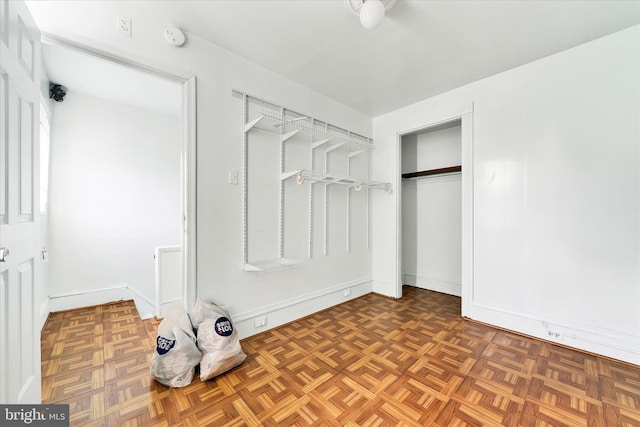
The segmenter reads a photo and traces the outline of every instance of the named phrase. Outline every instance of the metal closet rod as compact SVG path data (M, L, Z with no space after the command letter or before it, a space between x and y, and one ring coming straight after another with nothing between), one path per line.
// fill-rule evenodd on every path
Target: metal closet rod
M358 137L370 142L372 139L368 137L348 130L321 120L312 117L308 115L297 112L293 110L265 100L256 97L247 93L232 89L232 96L242 99L245 94L250 102L261 105L268 108L273 109L279 110L283 108L288 111L296 115L306 118L310 120L314 120L321 123L326 124L330 127L345 133L349 135Z

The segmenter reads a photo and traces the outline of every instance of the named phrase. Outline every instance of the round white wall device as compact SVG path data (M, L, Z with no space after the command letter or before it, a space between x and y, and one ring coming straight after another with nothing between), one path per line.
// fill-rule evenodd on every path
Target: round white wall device
M172 27L165 30L164 33L165 40L172 46L180 47L184 44L186 40L185 35L178 27Z

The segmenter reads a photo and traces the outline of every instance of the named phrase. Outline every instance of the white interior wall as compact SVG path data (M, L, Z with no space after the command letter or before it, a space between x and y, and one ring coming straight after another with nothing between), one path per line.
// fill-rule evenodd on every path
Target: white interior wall
M277 259L279 255L279 193L280 189L279 168L279 133L256 132L249 135L248 242L248 263ZM327 255L347 256L351 253L367 254L366 191L356 192L344 186L314 183L312 229L311 233L313 262L324 257L324 228L325 224L324 195L328 193ZM284 182L284 206L283 217L284 257L290 259L300 259L308 263L310 208L310 192L311 180L299 185L294 177ZM353 157L349 164L347 146L329 152L328 168L330 173L343 176L365 177L366 173L365 154ZM285 143L284 170L311 169L311 146L308 140L294 138ZM314 170L324 171L325 146L315 149ZM347 197L351 198L349 205L352 212L347 213ZM349 248L346 242L350 235Z
M197 295L227 305L242 337L261 331L254 328L253 317L268 315L267 328L292 320L345 300L344 289L350 288L350 299L371 290L371 253L367 246L363 227L352 233L353 242L363 242L347 254L341 236L331 239L329 256L317 252L315 258L297 269L262 275L242 271L242 186L228 184L228 170L242 171L242 102L230 94L233 88L363 135L371 134L371 118L262 68L189 33L187 45L181 48L170 47L161 36L169 24L149 18L134 8L121 4L93 2L86 4L78 16L66 16L67 24L59 27L74 30L56 34L66 38L142 64L184 76L196 75L197 82ZM330 208L330 238L346 226L345 202L333 196ZM121 36L112 27L118 14L131 17L135 29L131 38ZM98 21L82 19L84 15L100 17ZM271 171L277 177L279 169Z
M437 126L431 130L423 130L402 136L402 167L401 169L403 174L419 171L442 168L452 166L457 166L461 164L461 126L460 121L456 121L443 126Z
M535 172L533 176L544 186L533 209L524 209L528 221L543 229L539 237L527 232L527 239L504 232L487 234L498 221L490 219L493 213L486 199L474 208L474 225L480 229L474 254L492 248L490 236L496 236L497 251L488 250L474 274L481 302L496 302L494 309L477 314L482 307L474 303L474 317L544 337L543 319L555 320L583 332L592 329L596 340L587 349L638 361L626 351L638 347L638 214L638 130L628 123L637 123L638 26L617 34L430 99L374 119L376 150L373 179L395 181L399 163L396 150L398 130L410 130L457 115L475 101L476 182L475 194L485 198L492 194L488 184L500 184L500 210L512 203L526 204L527 191L509 190L509 181L519 190L527 189L515 172ZM124 12L136 22L135 36L127 39L114 32L112 23L118 11L111 5L87 4L85 13L105 18L100 24L69 15L64 37L158 68L180 74L198 76L198 295L226 303L236 317L245 319L274 310L288 309L276 322L303 315L327 302L315 304L313 300L339 292L347 284L362 284L373 270L375 291L388 295L396 294L397 196L374 192L373 267L367 255L322 257L300 270L261 276L241 272L241 194L239 186L226 185L228 168L241 170L241 114L238 100L229 96L233 87L364 134L370 131L369 118L189 34L189 43L182 50L165 45L160 35L167 24L152 20L131 9ZM584 135L574 140L582 146L572 148L577 160L620 160L621 176L602 173L604 180L596 186L596 199L588 198L589 162L570 162L578 182L563 180L568 154L552 143ZM554 205L562 194L575 195L581 201L577 224L567 223L570 235L556 233L562 227L552 213L566 207L567 201ZM523 250L536 249L511 270L520 272L513 281L502 276L506 253L522 254ZM575 251L575 262L553 266L543 251L549 247ZM508 157L533 161L534 170L509 168ZM590 235L592 256L586 256L578 245L578 235ZM606 275L612 272L606 284L596 283L580 267ZM546 279L539 282L530 270L539 263ZM620 352L613 350L610 337L621 337ZM603 186L613 188L610 200L602 196ZM612 142L615 150L605 151L602 140ZM535 262L527 268L520 268L531 254ZM524 317L513 314L524 305L526 309ZM580 346L567 334L564 341L571 345ZM549 157L556 168L547 174ZM496 175L510 179L496 183ZM605 220L614 210L613 221ZM603 137L602 128L612 132ZM506 298L515 302L505 307Z
M49 233L49 295L53 298L89 291L120 286L125 284L150 302L155 303L155 280L154 251L156 246L181 245L180 151L180 122L179 118L70 91L61 103L54 103L51 127L51 163Z
M477 320L639 364L640 360L640 168L640 77L640 26L634 27L375 118L374 135L378 147L373 162L383 180L394 180L399 173L398 134L462 114L473 102L473 268L468 316ZM375 291L394 297L398 292L397 251L398 193L389 198L377 194L374 199L373 274Z
M461 247L462 238L461 197L461 174L435 175L403 180L402 185L402 259L403 283L453 295L461 296L461 276L462 270ZM402 174L461 165L461 125L459 121L443 128L438 127L431 130L402 136L401 148L402 164Z

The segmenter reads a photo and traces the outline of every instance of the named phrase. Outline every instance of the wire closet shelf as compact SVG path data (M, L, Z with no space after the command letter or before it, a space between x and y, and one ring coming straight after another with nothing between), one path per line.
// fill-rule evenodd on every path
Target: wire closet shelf
M284 247L284 213L285 181L295 178L297 184L302 185L306 182L310 183L309 192L308 248L307 259L313 258L314 222L313 213L315 184L347 186L347 224L346 251L350 252L350 236L349 225L351 213L350 203L351 191L360 191L366 189L366 206L367 248L370 244L369 218L370 214L370 190L381 190L391 193L391 183L369 180L370 154L375 148L372 139L325 122L238 91L232 90L232 96L243 99L243 270L252 272L265 273L295 268L306 261L285 256ZM274 259L255 261L249 259L248 194L249 135L255 131L265 131L278 136L280 147L280 184L279 257ZM285 170L285 146L290 141L299 141L309 145L309 160L310 168L296 168L292 170ZM330 153L341 153L347 164L347 175L341 175L329 172L328 166ZM328 194L325 190L323 199L324 211L323 255L328 254ZM363 177L350 176L351 160L359 156L364 156L365 172ZM324 171L315 170L316 156L324 153Z

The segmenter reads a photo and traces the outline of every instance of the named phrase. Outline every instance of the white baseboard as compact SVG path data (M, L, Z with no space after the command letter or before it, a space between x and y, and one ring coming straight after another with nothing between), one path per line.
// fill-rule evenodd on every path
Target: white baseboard
M414 275L404 274L403 277L403 284L417 287L460 297L462 296L461 288L461 284L428 278Z
M252 311L239 314L232 316L234 324L239 333L240 338L245 338L275 327L287 323L371 292L372 288L372 282L370 278L361 279L341 284L316 292L300 296ZM102 304L117 301L133 299L142 318L152 317L155 312L155 307L151 301L126 284L121 284L103 288L78 291L73 293L52 295L44 305L42 310L43 324L50 312L60 311ZM255 329L255 318L267 316L267 325ZM347 290L349 295L344 296Z
M40 312L40 322L39 326L41 331L44 326L45 324L49 314L51 312L50 307L50 301L48 297L41 305Z
M147 319L155 316L156 310L155 304L151 300L147 298L139 292L134 288L128 285L128 289L133 295L134 302L139 313L142 319Z
M155 312L155 306L151 301L136 290L123 283L95 289L80 290L64 294L50 295L45 303L43 303L41 310L41 328L49 313L109 303L112 302L126 300L133 300L140 315L143 319L148 318L153 316Z
M331 287L323 290L294 298L249 312L232 315L232 319L241 339L293 321L349 300L372 292L372 282L370 278L364 278ZM266 326L255 328L255 318L267 316ZM348 291L350 295L346 296L344 291Z
M403 295L396 295L396 291L394 286L388 282L383 281L379 280L372 280L372 292L385 296L393 298L399 298Z
M564 325L559 322L552 322L540 319L528 314L518 313L499 308L476 304L470 304L470 318L485 323L524 334L589 352L634 364L640 365L640 337L618 331L584 325Z
M49 308L51 312L61 311L90 306L98 305L121 300L132 299L131 292L128 290L126 282L122 284L117 284L101 288L80 290L73 292L49 296Z

